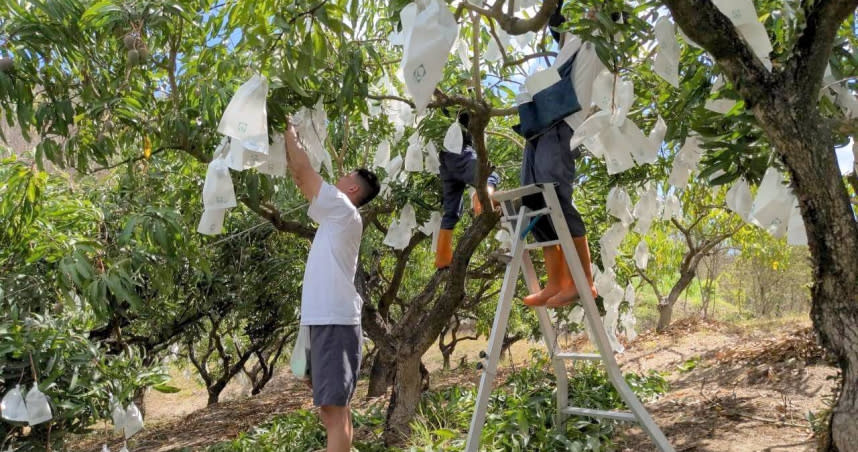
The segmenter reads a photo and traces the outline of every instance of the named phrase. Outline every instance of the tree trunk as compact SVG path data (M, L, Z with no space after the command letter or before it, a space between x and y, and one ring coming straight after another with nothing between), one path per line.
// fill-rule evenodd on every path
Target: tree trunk
M832 353L843 372L842 389L832 413L830 429L832 443L831 450L858 451L858 421L858 355L858 229L845 185L842 180L833 150L834 145L830 130L813 105L792 105L793 100L784 92L775 94L773 103L756 107L755 113L790 171L794 191L798 198L806 229L814 270L811 317L824 347Z
M379 349L374 358L370 373L367 397L372 398L379 397L385 395L393 382L394 374L396 370L395 365L395 354L383 349Z
M667 303L668 302L663 303L659 302L658 307L659 317L656 330L660 333L666 331L670 324L672 320L673 304Z
M420 355L400 357L396 361L396 370L394 378L393 391L389 404L384 434L385 444L389 446L399 444L408 438L410 431L410 423L417 409L422 391L423 380Z
M693 253L688 255L681 266L679 280L675 283L667 297L663 300L659 300L658 308L659 314L659 318L657 326L657 332L664 332L669 326L672 320L673 307L681 295L694 279L697 265L699 262L699 254Z

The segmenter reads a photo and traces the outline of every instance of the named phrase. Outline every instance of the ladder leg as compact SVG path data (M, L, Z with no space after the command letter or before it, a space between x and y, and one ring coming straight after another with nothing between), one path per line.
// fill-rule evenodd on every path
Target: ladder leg
M513 258L507 265L488 345L487 357L479 385L479 389L465 450L469 452L477 452L479 446L481 433L487 413L488 403L495 378L504 336L506 332L509 316L514 298L524 250L525 240L520 236L527 222L524 216L527 207L522 207L516 226L511 253Z
M555 425L560 425L569 417L560 410L568 405L568 377L565 363L563 360L556 357L556 351L557 337L550 317L545 307L535 307L534 310L539 322L539 326L545 342L556 378L556 392L557 412ZM533 293L541 289L539 284L532 261L526 250L523 257L523 267L522 269L528 290Z
M572 243L571 237L565 220L559 208L560 204L553 186L547 183L543 188L547 205L552 207L550 215L559 240L576 286L579 290L579 301L582 305L586 318L593 333L597 347L602 357L609 378L640 424L661 451L670 452L674 450L663 433L626 382L615 359L613 351L593 297L591 291L581 288L589 288L589 282L586 277L576 250Z

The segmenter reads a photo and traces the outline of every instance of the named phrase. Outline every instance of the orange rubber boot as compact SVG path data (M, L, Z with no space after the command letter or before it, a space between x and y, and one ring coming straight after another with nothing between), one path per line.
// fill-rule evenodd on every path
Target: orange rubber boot
M440 229L439 231L437 247L435 265L437 269L442 269L450 266L452 259L452 240L453 230L449 229Z
M543 248L546 269L548 276L548 280L544 288L538 292L524 297L523 301L525 305L533 307L545 305L548 300L559 292L562 288L563 269L565 265L561 248L557 245Z
M483 212L482 204L479 202L478 193L474 192L471 199L472 203L471 205L475 215L479 216ZM490 200L494 191L494 187L490 186L487 186L487 190ZM497 204L492 199L491 203L493 209Z
M579 298L579 293L572 278L564 256L563 267L563 276L561 279L562 288L553 296L547 300L546 306L552 308L563 307L571 304ZM588 243L586 237L573 237L573 241L592 294L595 300L597 293L593 281Z

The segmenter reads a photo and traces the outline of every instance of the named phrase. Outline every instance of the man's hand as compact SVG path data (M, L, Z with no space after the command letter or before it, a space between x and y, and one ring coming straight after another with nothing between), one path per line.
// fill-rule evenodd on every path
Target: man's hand
M288 168L293 180L298 187L304 197L310 202L318 195L322 182L320 175L313 169L308 156L304 148L299 141L296 130L291 122L291 118L287 117L287 127L285 133L287 164Z

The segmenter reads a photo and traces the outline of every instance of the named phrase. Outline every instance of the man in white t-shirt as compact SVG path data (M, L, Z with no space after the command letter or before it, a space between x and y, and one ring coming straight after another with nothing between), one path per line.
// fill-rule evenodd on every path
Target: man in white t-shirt
M285 134L288 166L292 178L305 198L311 202L307 214L319 225L312 244L306 265L303 281L301 311L301 328L309 328L310 345L309 356L309 376L315 405L320 407L320 415L327 432L327 450L349 452L353 436L349 403L357 382L361 356L361 316L362 300L356 290L354 283L362 232L362 221L358 208L372 200L379 193L380 187L376 174L364 169L358 169L339 179L335 185L327 184L313 168L293 126L289 123Z

